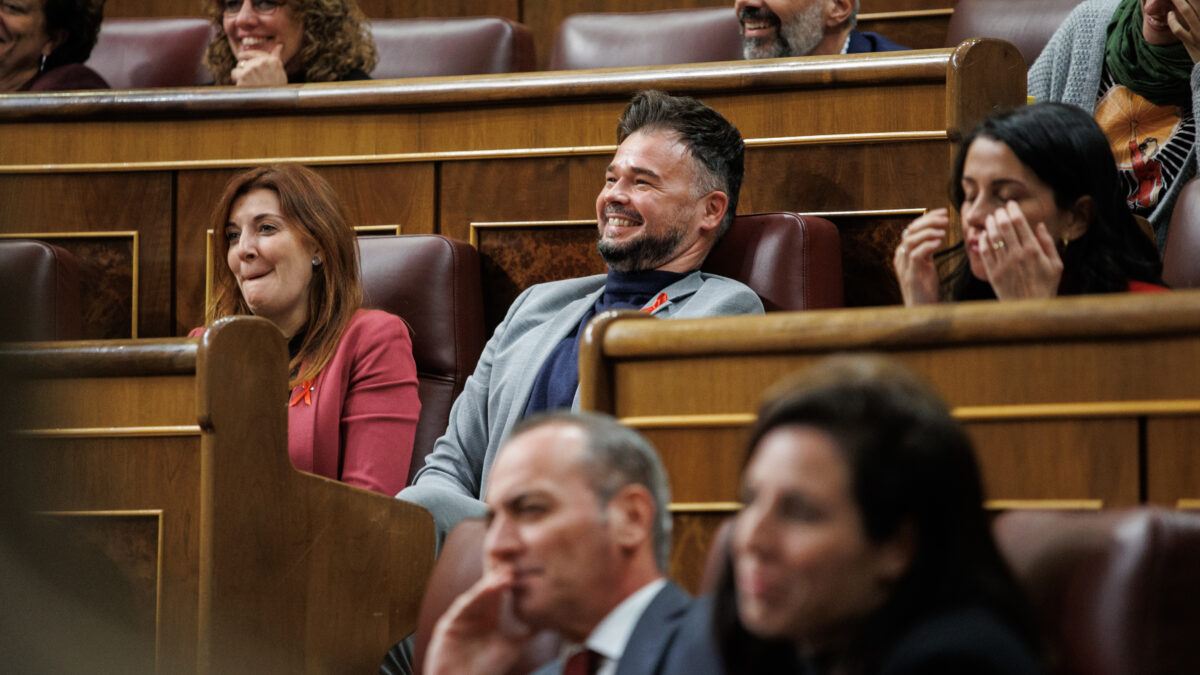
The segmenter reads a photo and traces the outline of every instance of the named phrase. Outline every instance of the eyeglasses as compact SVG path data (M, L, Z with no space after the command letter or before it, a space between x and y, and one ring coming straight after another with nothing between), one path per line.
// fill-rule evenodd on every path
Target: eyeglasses
M280 6L286 4L283 0L249 0L252 11L256 14L263 15L272 13ZM244 4L245 0L221 0L221 4L225 15L235 15L239 13Z

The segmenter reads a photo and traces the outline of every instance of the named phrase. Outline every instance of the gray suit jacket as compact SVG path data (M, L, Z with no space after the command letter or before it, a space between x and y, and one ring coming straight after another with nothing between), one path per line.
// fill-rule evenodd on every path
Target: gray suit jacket
M683 648L698 636L682 636L680 630L689 616L694 601L687 593L672 583L668 583L655 597L639 619L617 666L616 675L716 675L720 672L717 663L702 664L690 671L681 671L670 665L672 651ZM560 659L535 671L535 675L561 675L564 664Z
M433 513L441 539L460 519L482 515L482 505L477 502L485 492L489 470L506 435L522 417L537 374L553 348L573 330L603 292L605 274L534 285L517 298L487 344L477 366L451 410L447 432L438 440L412 485L396 496L423 505ZM738 314L762 314L762 303L755 293L740 282L696 271L665 288L668 300L653 310L653 316L671 318L694 318Z

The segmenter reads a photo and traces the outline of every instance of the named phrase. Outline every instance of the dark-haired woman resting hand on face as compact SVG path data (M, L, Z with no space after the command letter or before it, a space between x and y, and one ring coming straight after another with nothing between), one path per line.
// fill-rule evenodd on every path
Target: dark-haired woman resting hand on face
M913 221L904 231L892 259L905 304L911 306L947 300L1051 298L1059 295L1162 290L1161 263L1150 236L1138 226L1119 191L1117 169L1103 133L1086 112L1061 104L1041 104L990 116L965 139L955 160L953 189L962 227L960 244L940 252L950 229L950 216L946 209L934 209ZM944 278L939 277L938 256L960 255L960 263Z

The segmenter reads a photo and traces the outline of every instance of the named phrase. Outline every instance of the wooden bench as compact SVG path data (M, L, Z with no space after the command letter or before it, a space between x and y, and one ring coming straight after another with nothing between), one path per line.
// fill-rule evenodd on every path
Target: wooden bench
M12 563L15 552L28 552L27 566L3 570L4 597L26 601L0 609L5 620L16 609L23 613L21 643L38 662L16 672L55 672L66 663L88 672L227 673L374 672L390 647L415 629L417 613L434 555L433 519L422 508L291 468L286 451L286 347L278 331L264 319L238 318L214 325L201 339L48 343L0 352L5 418L17 435L0 449L0 538L9 541L3 563Z
M946 206L953 130L972 125L996 107L1018 105L1025 101L1025 66L1017 49L1001 41L973 40L953 49L664 67L303 85L254 90L222 88L0 96L0 236L34 235L71 250L81 262L85 286L102 289L85 337L177 336L202 323L209 215L225 181L240 168L283 160L316 165L340 193L353 223L394 233L436 233L475 243L482 256L487 324L495 326L516 294L533 283L603 271L595 249L594 202L613 151L618 117L633 93L649 87L698 96L737 124L747 142L746 173L739 209L742 213L785 211L822 214L840 227L847 305L884 305L900 300L889 261L900 229L925 208Z
M1007 303L983 302L915 308L828 310L703 320L649 321L633 316L608 316L591 324L580 350L581 403L584 408L609 412L646 434L662 454L672 483L676 526L673 570L680 580L695 584L714 525L738 507L735 496L745 451L743 437L766 388L830 353L871 351L890 355L930 379L962 420L977 445L990 507L1096 509L1149 503L1175 508L1200 508L1200 459L1195 450L1200 433L1200 290L1151 296L1121 295Z

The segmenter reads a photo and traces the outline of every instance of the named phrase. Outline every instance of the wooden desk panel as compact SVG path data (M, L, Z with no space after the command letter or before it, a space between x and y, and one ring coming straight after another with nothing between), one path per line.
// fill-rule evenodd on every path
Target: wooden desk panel
M703 541L702 533L726 516L737 495L734 472L746 452L737 435L752 423L760 396L768 387L833 352L883 352L923 374L946 399L976 442L989 501L996 508L1103 508L1151 503L1174 507L1200 502L1200 462L1194 459L1200 420L1200 292L1184 291L1157 296L1121 295L1010 303L983 302L910 309L888 308L806 312L695 321L656 321L628 315L592 325L581 347L581 402L584 408L609 412L648 435L665 457L676 499L690 506L676 516L690 532L687 541ZM676 559L674 571L683 582L699 579L691 554ZM712 465L713 472L697 471L696 466Z
M0 447L0 538L6 545L5 570L17 561L32 571L29 580L4 576L0 582L30 597L31 639L46 664L29 664L29 672L93 670L91 659L104 656L100 672L229 673L363 672L377 668L385 651L415 628L417 611L433 560L433 523L429 514L417 506L292 469L286 447L286 347L277 330L266 320L243 317L212 326L201 339L50 343L0 350L0 392L5 442Z
M249 91L222 88L0 96L0 194L22 205L0 221L0 231L86 229L102 213L104 229L138 230L146 268L139 273L138 337L180 334L202 322L205 226L225 177L245 166L286 160L318 165L343 196L357 225L399 224L404 232L435 232L469 241L472 222L591 220L605 165L614 151L616 122L631 93L650 86L699 96L738 125L747 141L747 171L740 212L775 210L825 213L842 228L847 297L853 305L898 302L889 266L899 227L923 208L945 206L951 147L948 131L972 124L994 107L1024 102L1026 68L1015 48L999 41L972 41L951 50L666 67L308 85ZM525 281L548 275L578 276L594 270L600 260L566 256L579 266L560 265L561 251L548 244L532 261L493 240L495 257L484 256L490 318L498 317Z

